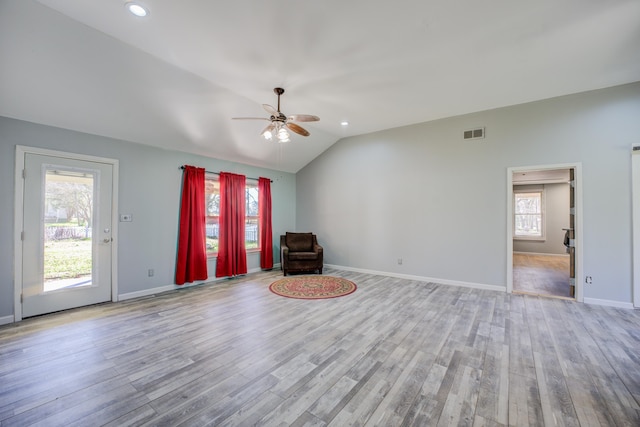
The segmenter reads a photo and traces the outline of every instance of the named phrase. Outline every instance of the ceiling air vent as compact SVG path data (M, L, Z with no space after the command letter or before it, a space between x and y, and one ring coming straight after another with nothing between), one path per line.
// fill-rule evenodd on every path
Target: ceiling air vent
M465 140L470 139L480 139L485 137L485 127L480 127L482 128L478 128L469 130L465 130L463 133L463 137Z

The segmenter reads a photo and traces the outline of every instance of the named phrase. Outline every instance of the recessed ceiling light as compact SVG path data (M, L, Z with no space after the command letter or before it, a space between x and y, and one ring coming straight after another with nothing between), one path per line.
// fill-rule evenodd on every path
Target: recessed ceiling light
M340 124L343 126L348 126L349 124L349 122L347 121L342 121Z
M126 4L127 9L133 14L139 17L143 17L147 16L148 12L146 8L145 8L139 4L134 2L130 2Z

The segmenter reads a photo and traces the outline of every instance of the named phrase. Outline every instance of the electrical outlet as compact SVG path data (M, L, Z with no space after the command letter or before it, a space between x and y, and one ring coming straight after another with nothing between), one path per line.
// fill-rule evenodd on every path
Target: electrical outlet
M148 272L148 277L153 277L154 275L154 271L153 269L149 269Z
M588 284L592 284L593 281L592 276L586 276L585 279L585 283Z
M398 258L397 263L399 264L397 265L402 265L403 261L402 258Z

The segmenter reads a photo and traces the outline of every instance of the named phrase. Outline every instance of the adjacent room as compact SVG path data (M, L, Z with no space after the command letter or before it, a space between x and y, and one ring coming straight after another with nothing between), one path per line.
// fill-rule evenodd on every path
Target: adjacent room
M640 48L640 3L634 0L542 2L337 1L245 0L232 2L135 0L0 0L0 292L0 425L121 426L174 425L259 426L640 425Z

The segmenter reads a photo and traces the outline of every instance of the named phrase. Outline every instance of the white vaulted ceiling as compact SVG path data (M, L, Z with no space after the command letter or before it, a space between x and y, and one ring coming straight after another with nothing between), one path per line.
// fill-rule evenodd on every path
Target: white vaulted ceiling
M0 115L141 143L295 173L342 137L611 86L640 81L640 2L636 0L499 1L357 0L230 0L140 0L150 11L148 18L136 18L124 8L125 0L0 0ZM283 87L282 110L285 114L314 114L322 121L302 124L312 133L310 137L293 136L293 142L281 145L263 140L259 135L266 122L230 120L238 116L268 116L260 104L276 105L275 86ZM344 120L351 122L347 128L339 124Z

